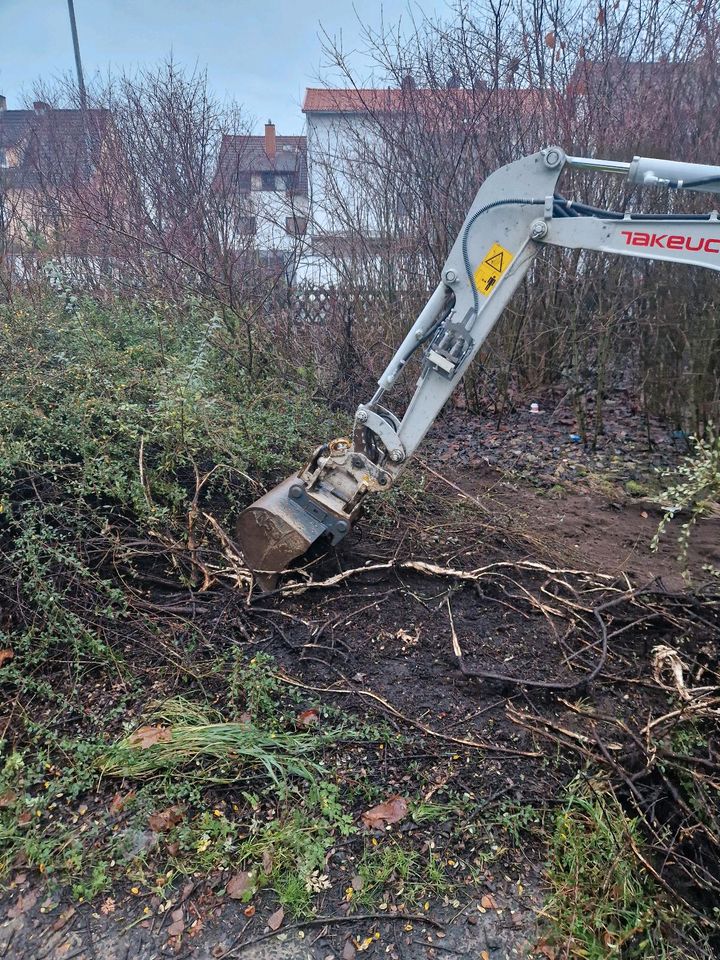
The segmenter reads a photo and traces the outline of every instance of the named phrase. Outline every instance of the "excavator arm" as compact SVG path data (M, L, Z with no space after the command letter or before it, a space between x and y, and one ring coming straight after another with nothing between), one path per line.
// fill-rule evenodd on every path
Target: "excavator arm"
M557 181L566 167L626 176L632 183L720 193L720 167L642 158L625 163L567 156L561 148L550 147L498 169L482 183L443 268L441 280L379 380L374 397L357 408L352 438L339 438L319 447L306 467L260 498L239 516L235 534L246 561L264 588L275 584L278 574L322 536L337 544L350 531L367 494L389 490L450 397L543 246L550 245L677 262L720 270L720 222L717 211L704 215L652 215L616 213L565 200L556 193ZM423 361L416 389L401 420L381 402L412 357L422 349Z

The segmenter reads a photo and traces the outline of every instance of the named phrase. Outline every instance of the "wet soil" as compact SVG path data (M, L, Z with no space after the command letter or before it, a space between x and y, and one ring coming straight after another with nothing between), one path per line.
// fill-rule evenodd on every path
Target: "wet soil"
M434 429L414 476L426 486L417 508L413 500L393 511L371 515L336 551L319 561L312 572L318 580L368 566L333 586L312 588L297 596L270 595L258 601L266 613L250 630L251 646L272 655L289 683L299 684L310 706L327 703L366 718L388 722L406 735L402 746L369 754L355 766L357 777L381 781L388 793L422 791L438 800L447 789L465 797L468 819L491 815L503 803L553 808L578 765L576 756L564 756L511 719L508 706L579 731L578 716L558 693L522 682L580 681L580 687L562 697L582 695L597 713L625 718L650 717L668 709L668 696L650 683L650 651L657 642L692 645L701 641L645 624L621 633L611 644L601 674L589 685L581 683L598 661L599 633L589 617L578 626L560 601L583 597L590 581L577 571L588 571L636 586L654 581L656 589L676 590L682 586L671 538L655 553L648 547L662 512L649 496L630 495L627 480L650 487L657 468L672 466L683 451L667 429L651 423L652 450L647 449L648 425L632 412L617 416L595 451L575 442L566 414L534 415L523 409L498 430L490 419L452 411ZM198 936L171 940L162 917L144 918L139 906L118 892L118 911L110 918L92 906L72 905L66 896L48 899L40 877L25 875L0 896L0 957L77 960L148 960L152 957L353 958L359 944L378 933L366 955L404 958L483 957L488 960L533 955L543 936L537 916L543 902L542 849L529 842L508 850L450 902L434 901L427 916L443 926L378 918L295 928L286 924L280 935L262 939L273 899L266 896L249 922L238 904L205 899L192 891L177 902L186 917L204 917ZM401 567L373 569L374 564L410 558L466 571L506 563L475 582ZM689 555L694 569L720 560L720 519L699 526ZM218 595L210 643L223 642L234 607ZM418 833L418 844L445 844L450 827L441 823ZM345 909L336 890L329 891L322 915L339 917ZM458 644L466 667L512 678L504 680L470 678L459 668ZM328 864L340 882L351 867L337 849ZM469 859L484 852L466 836L463 855ZM528 562L546 564L542 571L522 566ZM21 897L29 897L26 909L16 910Z

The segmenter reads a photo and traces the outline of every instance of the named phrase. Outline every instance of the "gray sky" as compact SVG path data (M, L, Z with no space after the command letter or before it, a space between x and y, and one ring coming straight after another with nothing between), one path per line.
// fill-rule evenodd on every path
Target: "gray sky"
M352 0L136 0L74 0L86 82L97 71L153 65L173 52L174 59L189 66L207 67L210 83L216 94L228 96L245 105L247 113L256 119L256 131L269 117L276 123L279 133L300 133L303 119L300 109L305 86L317 86L322 64L320 24L333 36L342 35L344 49L358 49L360 31ZM22 107L23 94L29 95L36 78L49 79L75 68L66 0L0 0L0 93L6 95L9 109ZM446 7L446 0L383 0L382 4L356 0L355 6L370 25L378 28L382 17L389 23L409 20L409 10L431 14Z

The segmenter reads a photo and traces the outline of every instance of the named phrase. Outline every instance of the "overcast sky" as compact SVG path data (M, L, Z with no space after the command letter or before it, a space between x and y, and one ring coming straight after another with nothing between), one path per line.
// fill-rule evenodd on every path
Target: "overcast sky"
M172 52L175 59L190 66L207 67L211 86L217 93L239 100L256 122L256 132L269 117L276 123L279 133L300 133L303 121L300 109L305 86L317 85L322 69L320 23L330 35L342 36L344 49L358 49L362 38L353 5L370 25L378 27L383 16L386 22L409 21L411 11L432 14L446 8L446 0L384 0L383 4L348 0L74 0L86 82L95 72L156 64ZM23 107L23 96L31 94L33 81L40 77L47 79L75 69L66 0L0 0L0 94L6 95L9 109Z

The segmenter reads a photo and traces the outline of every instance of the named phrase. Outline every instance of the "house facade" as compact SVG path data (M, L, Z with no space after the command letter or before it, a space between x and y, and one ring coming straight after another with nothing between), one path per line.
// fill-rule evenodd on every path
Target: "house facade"
M231 244L256 258L262 268L284 277L289 284L295 282L308 245L309 196L308 183L307 148L306 137L277 135L273 122L267 121L263 136L225 135L222 140L214 186L217 195L227 199L231 212L230 220Z

